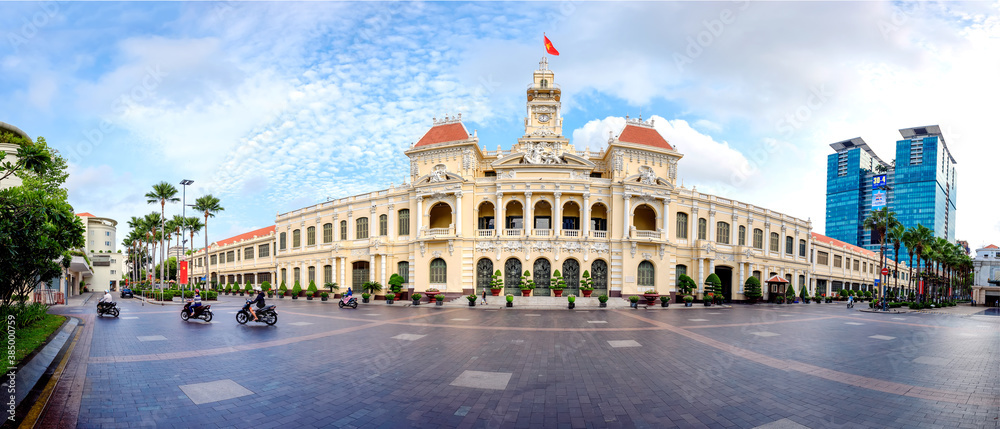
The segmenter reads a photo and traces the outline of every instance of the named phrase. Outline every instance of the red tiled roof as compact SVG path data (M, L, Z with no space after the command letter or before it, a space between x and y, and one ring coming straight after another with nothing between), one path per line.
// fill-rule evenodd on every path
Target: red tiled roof
M81 217L96 217L95 215L91 214L88 212L83 212L85 213L80 213L76 214L76 216Z
M765 283L790 283L782 277L777 275L775 275L766 281Z
M812 235L815 240L827 244L833 245L864 254L871 257L878 258L878 253L838 240L813 232ZM890 254L892 252L886 252L886 259L891 261Z
M674 150L672 146L666 141L658 131L652 128L627 124L619 135L618 140L623 142L647 145L670 150Z
M987 246L986 245L985 249L996 249L1000 248L1000 247L999 247L995 245L991 244Z
M434 125L413 147L423 146L441 143L456 141L463 141L468 139L469 135L461 122L453 122L451 123Z
M271 225L273 226L266 227L238 235L233 237L218 241L214 243L217 246L222 246L230 244L238 241L252 238L255 236L260 237L265 236L275 231L275 226Z

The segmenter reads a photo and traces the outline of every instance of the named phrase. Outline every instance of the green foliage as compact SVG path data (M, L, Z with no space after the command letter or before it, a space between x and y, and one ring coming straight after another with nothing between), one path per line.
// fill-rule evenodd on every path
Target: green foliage
M793 285L790 283L788 283L785 292L784 297L790 302L794 300L795 295L795 291Z
M506 302L510 303L513 302L514 298L515 297L511 294L508 294L505 296Z
M385 294L385 299L388 300L394 300L396 296L396 294L392 292L389 292Z
M370 298L371 295L367 292L364 292L360 295L362 295L362 298L366 300Z
M338 283L336 282L329 282L324 285L324 287L325 287L331 292L335 290L339 290L340 288Z
M443 301L446 297L446 296L442 294L438 294L433 297L438 301Z
M269 281L263 281L261 287L264 292L269 292L271 289L271 285Z
M498 290L503 288L504 283L502 278L502 274L500 270L496 270L491 279L490 284L490 288L493 290Z
M580 283L580 290L593 290L593 281L589 272L589 271L585 270L582 275Z
M690 277L683 273L678 280L678 288L682 294L689 294L698 287L697 286L696 282Z
M415 293L412 295L412 299L415 301L419 301L422 297L423 296L419 293Z
M0 316L5 320L9 320L12 315L15 322L14 329L22 329L35 323L45 318L47 314L48 306L40 303L28 303L21 301L16 305L0 308Z
M801 298L806 302L810 299L810 295L807 288L803 286L800 286L800 298Z
M526 269L520 279L520 284L519 286L521 290L533 290L536 286L536 285L529 271Z
M554 290L561 290L566 287L566 283L564 279L559 270L555 270L550 280L550 288Z
M373 281L368 281L363 284L363 290L367 291L373 294L377 292L382 290L382 286L379 282Z
M599 302L604 303L608 301L608 295L604 294L600 295L598 297Z
M321 298L327 298L329 297L329 293L327 292L322 292L320 295ZM386 299L394 299L394 294L392 298L389 298L388 294Z
M298 296L302 293L302 289L298 281L295 281L295 282L292 289L292 295L294 296Z
M204 295L206 300L217 300L218 296L218 292L214 291L205 291Z
M309 295L315 296L318 291L318 289L315 283L316 282L312 280L311 279L307 289L309 293Z
M744 288L744 294L746 298L751 299L758 299L762 297L762 293L760 281L755 276L751 276L745 281Z
M711 292L717 295L721 295L721 279L714 273L710 273L707 277L705 281L706 289L706 293Z
M572 294L571 294L567 296L568 302L572 303L575 302L576 298L576 296Z
M477 299L477 295L473 294L471 294L465 297L471 302L475 302Z
M253 288L250 282L247 280L243 289L245 292L249 293L253 291Z
M635 295L633 295L629 297L629 301L633 303L637 303L639 300L639 296Z
M659 298L661 302L668 302L669 300L669 296L665 295L661 295Z
M279 290L283 291L287 291L288 290L285 284L285 282L281 282L280 287L279 285Z
M393 273L387 282L391 290L395 293L400 293L402 286L405 282L405 280L402 276L397 273Z
M692 295L685 295L683 298L683 299L686 303L690 303L693 302L694 298Z

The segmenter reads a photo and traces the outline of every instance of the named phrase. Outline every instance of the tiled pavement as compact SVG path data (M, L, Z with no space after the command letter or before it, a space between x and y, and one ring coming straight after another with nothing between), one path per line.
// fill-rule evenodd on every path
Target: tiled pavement
M210 324L180 321L178 307L140 306L137 301L119 300L127 320L86 317L65 381L58 386L42 423L51 427L143 427L483 427L781 427L1000 428L1000 318L912 313L904 315L871 314L848 310L839 305L741 306L725 309L569 311L565 310L516 311L493 308L366 306L353 310L315 303L278 300L278 326L236 324L233 313L242 301L225 297L213 306L215 320ZM189 393L201 386L211 395ZM159 334L164 340L140 341Z

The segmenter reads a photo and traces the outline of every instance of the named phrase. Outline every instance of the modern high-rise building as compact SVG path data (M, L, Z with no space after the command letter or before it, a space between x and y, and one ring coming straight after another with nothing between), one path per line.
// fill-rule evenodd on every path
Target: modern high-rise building
M951 242L955 241L956 162L948 149L939 125L899 129L903 138L896 142L895 159L887 162L878 157L862 138L858 137L830 144L836 152L828 156L827 171L826 235L874 251L878 250L880 239L864 228L863 221L873 209L886 206L896 214L896 218L907 228L921 224L933 230L935 236L945 238ZM908 260L907 250L901 247L900 260Z

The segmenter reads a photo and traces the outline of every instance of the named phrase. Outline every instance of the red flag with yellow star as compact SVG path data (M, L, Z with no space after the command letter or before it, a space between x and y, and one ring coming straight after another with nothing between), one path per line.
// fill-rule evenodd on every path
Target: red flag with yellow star
M558 50L555 49L551 42L547 37L548 36L543 35L544 39L545 47L548 54L558 56L559 54Z

